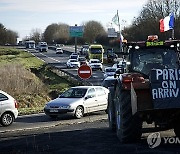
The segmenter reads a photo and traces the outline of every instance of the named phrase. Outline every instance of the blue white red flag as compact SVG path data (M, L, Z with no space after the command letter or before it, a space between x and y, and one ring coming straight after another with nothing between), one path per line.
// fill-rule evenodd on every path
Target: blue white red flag
M165 17L165 18L160 20L160 32L164 32L170 30L174 28L174 15L172 12L170 15Z

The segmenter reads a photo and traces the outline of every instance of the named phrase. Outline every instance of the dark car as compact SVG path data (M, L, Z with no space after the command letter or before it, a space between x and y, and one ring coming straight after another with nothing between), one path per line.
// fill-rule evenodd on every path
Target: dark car
M118 78L114 78L114 76L110 76L106 77L103 81L101 85L102 86L107 88L114 87L115 83L117 79Z
M85 64L86 66L87 62L87 61L85 57L79 57L78 60L80 62L80 66L81 65Z

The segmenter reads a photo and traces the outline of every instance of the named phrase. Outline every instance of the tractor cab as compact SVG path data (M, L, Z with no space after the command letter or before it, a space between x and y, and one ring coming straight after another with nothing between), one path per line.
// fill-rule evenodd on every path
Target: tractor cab
M153 69L174 69L179 68L179 52L180 40L176 40L160 41L158 40L157 36L149 36L147 41L136 42L132 42L127 44L128 54L128 62L129 60L131 65L129 65L128 72L137 72L142 74L146 77L149 77L150 71Z

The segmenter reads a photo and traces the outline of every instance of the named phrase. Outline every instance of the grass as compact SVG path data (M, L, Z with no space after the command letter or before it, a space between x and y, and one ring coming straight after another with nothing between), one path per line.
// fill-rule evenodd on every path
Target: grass
M42 112L45 104L51 99L55 98L66 89L75 85L64 78L60 77L51 71L51 67L47 66L44 62L38 59L26 51L14 48L0 47L0 68L1 72L0 77L0 84L1 90L5 91L14 97L18 101L19 105L19 115L27 114L36 113Z

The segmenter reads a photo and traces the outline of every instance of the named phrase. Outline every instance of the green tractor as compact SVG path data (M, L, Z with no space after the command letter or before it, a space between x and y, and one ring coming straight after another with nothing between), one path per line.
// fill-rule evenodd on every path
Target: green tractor
M158 131L172 129L173 127L176 136L180 137L180 92L180 48L180 40L159 41L153 37L152 41L149 36L150 40L146 41L127 43L126 49L128 50L124 51L124 55L126 55L126 59L130 64L126 66L126 72L121 74L115 74L116 80L114 87L109 88L110 91L108 101L108 113L109 127L111 130L116 132L117 136L122 143L134 142L141 138L142 132L150 132L155 130ZM143 122L154 125L154 127L150 129L143 129Z

